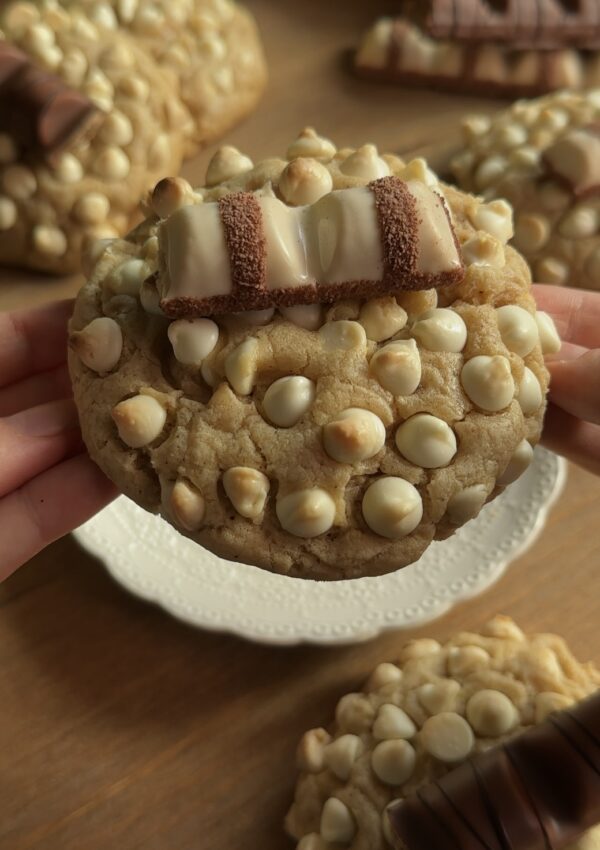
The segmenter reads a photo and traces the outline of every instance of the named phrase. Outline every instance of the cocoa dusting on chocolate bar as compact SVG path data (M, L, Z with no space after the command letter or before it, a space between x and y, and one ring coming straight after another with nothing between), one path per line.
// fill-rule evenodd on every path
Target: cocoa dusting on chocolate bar
M562 850L600 821L600 691L587 700L565 711L553 714L544 724L534 727L503 744L476 756L390 808L388 814L395 847L401 850Z
M24 153L40 155L50 160L95 127L102 114L90 100L78 91L68 87L60 77L50 74L36 66L25 53L6 41L0 41L0 131L9 135Z
M267 248L262 219L262 212L256 197L250 193L240 192L227 195L219 200L219 211L224 230L230 263L232 287L232 296L242 304L246 298L252 302L254 297L253 290L264 290L266 281ZM243 306L239 309L250 309Z

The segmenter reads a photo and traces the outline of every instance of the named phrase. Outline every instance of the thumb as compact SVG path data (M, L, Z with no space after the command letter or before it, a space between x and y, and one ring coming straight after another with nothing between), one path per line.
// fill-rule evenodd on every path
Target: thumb
M551 374L550 397L553 403L579 419L596 424L600 424L600 349L594 349L573 360L558 360L547 364Z

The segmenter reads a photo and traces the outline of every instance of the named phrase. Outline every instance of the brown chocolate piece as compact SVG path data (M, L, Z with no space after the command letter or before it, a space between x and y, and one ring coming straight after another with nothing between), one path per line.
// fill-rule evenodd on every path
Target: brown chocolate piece
M597 47L600 43L600 0L406 0L405 13L420 25L431 37L442 40L473 42L505 42L515 46L537 49L548 49L572 46L583 48Z
M585 831L600 822L600 691L583 703L550 717L547 722L512 739L503 745L476 756L388 810L389 821L397 850L533 850L560 850L574 841Z
M60 78L36 67L25 53L6 41L0 41L0 132L7 133L24 152L39 154L49 158L73 144L75 140L88 131L101 114L95 105L81 93L66 86Z

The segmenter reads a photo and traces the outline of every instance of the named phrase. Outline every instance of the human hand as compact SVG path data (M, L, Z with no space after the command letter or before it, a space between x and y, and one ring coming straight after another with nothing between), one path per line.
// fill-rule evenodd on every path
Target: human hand
M116 495L116 490L86 454L82 441L66 363L67 349L67 323L72 311L72 301L63 301L39 309L0 314L0 581L48 544L84 522Z
M600 293L536 284L533 289L538 308L550 314L554 320L563 343L560 352L546 359L551 374L550 399L542 441L547 447L600 476Z

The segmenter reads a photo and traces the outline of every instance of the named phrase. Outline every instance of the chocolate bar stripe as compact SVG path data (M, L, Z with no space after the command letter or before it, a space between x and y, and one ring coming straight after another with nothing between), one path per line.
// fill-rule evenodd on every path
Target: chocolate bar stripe
M522 789L524 797L529 803L529 808L534 814L538 822L540 829L540 833L544 840L545 850L555 850L547 831L544 820L526 782L525 782L517 760L513 755L509 748L505 745L504 752L512 768L515 779L519 784Z
M446 802L451 808L455 814L462 823L468 832L476 841L476 842L487 850L494 850L476 831L465 815L457 806L441 783L437 782L435 783L437 788L444 798Z
M598 736L584 723L582 718L576 716L570 712L567 712L571 720L579 726L588 736L596 745L600 746L600 736Z
M596 774L600 777L600 763L594 761L590 754L586 752L586 746L590 746L587 738L581 739L582 734L577 727L569 729L568 725L569 721L566 716L565 718L551 717L550 721L560 734L568 741L571 746Z
M266 264L267 250L260 205L254 195L247 193L232 193L219 200L219 212L223 226L230 264L232 288L231 297L240 302L246 301L249 296L248 290L266 290Z
M494 828L502 850L513 850L511 843L503 824L493 804L491 793L487 787L483 776L476 762L471 761L470 766L473 771L488 818Z
M447 821L437 809L426 799L426 794L422 789L416 791L416 796L422 806L426 808L432 820L434 820L442 832L446 841L449 837L457 850L464 850L464 846Z
M417 202L405 183L392 177L378 179L370 183L369 188L373 194L382 241L384 272L384 277L388 282L400 280L405 276L416 274L419 248Z

